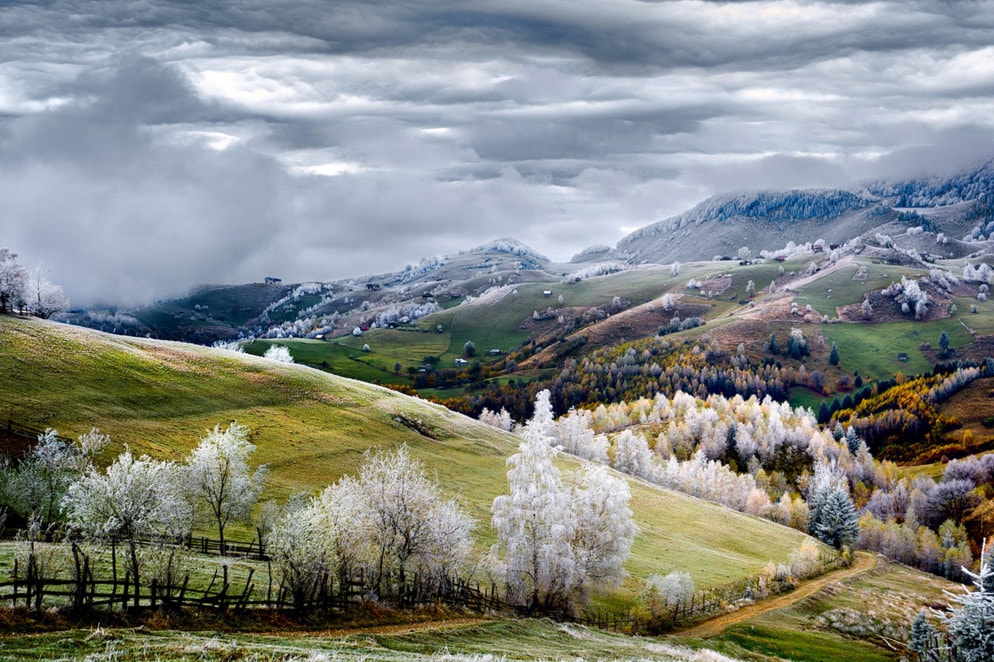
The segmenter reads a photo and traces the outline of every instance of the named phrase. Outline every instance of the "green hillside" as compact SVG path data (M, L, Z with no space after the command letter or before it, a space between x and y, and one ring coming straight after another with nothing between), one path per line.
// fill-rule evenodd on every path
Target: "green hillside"
M490 544L489 509L494 497L505 490L505 458L516 450L516 438L435 405L368 384L342 378L302 366L279 364L259 358L184 344L119 337L48 322L0 317L0 389L4 394L2 416L27 425L56 428L65 436L80 434L94 425L113 437L116 453L124 444L157 457L181 459L208 428L234 420L249 427L257 450L254 460L271 465L270 495L280 498L300 489L315 492L344 473L356 471L367 448L407 443L448 492L458 496L477 521L480 546ZM633 504L640 530L628 567L633 576L614 602L625 603L636 589L638 577L680 569L690 571L699 587L711 586L754 573L770 560L784 560L806 538L802 533L632 480ZM428 437L397 420L417 421ZM563 466L575 463L569 458L561 459Z

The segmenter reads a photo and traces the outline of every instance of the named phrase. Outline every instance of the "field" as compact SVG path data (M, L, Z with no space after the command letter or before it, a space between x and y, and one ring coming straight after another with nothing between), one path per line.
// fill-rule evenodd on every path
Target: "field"
M928 322L898 322L874 324L834 324L817 327L824 333L827 343L836 342L841 360L840 367L848 371L858 369L864 379L882 379L891 377L898 371L907 375L931 372L931 365L919 349L920 343L927 342L938 348L938 338L942 331L946 331L950 338L950 347L955 349L973 341L972 337L956 319L942 319ZM907 353L908 361L899 361L898 353Z
M314 492L360 467L365 449L407 443L449 494L456 496L478 523L477 538L482 550L494 540L489 525L491 500L506 489L504 459L516 449L516 438L439 407L371 385L344 379L302 366L279 364L254 357L187 345L117 337L40 321L0 318L0 389L6 394L2 415L26 425L57 428L63 436L75 436L95 425L113 437L115 453L128 443L134 451L166 459L182 460L206 429L235 420L249 428L257 450L252 460L270 465L271 477L267 495L282 499L296 491ZM769 560L784 560L807 537L799 532L632 480L633 508L640 529L628 567L631 577L622 590L604 603L621 608L631 602L640 580L651 573L665 574L674 569L689 571L700 589L755 573ZM418 420L433 436L423 436L396 419ZM562 457L561 467L577 466L574 460Z
M918 278L924 273L920 270L879 263L863 259L856 259L852 263L817 278L798 289L799 293L795 300L801 308L809 304L819 312L832 318L836 316L835 311L836 307L861 303L864 292L886 288L894 282L900 282L902 276ZM862 281L853 278L861 267L866 269L866 277Z

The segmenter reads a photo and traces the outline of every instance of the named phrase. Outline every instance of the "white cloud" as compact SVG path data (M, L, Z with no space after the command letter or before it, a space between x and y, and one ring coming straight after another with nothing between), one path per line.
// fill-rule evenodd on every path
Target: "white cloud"
M75 300L140 300L176 293L199 282L235 282L279 272L286 280L328 278L397 268L426 255L457 251L498 236L515 236L554 258L565 259L587 245L615 242L629 230L680 212L710 194L732 188L840 185L862 176L953 166L992 152L994 5L933 0L863 2L770 2L537 0L477 0L444 7L427 0L392 3L246 0L226 5L142 0L56 0L45 4L7 2L0 31L0 195L5 200L2 242L28 258L44 257Z

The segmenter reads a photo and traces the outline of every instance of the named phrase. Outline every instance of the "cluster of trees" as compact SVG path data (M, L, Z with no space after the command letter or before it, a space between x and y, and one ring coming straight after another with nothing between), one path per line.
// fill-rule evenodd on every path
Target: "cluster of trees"
M346 476L314 498L296 494L283 505L270 501L257 505L267 473L266 467L250 468L249 459L254 450L244 426L214 427L182 463L157 460L125 450L102 470L94 462L110 440L94 429L74 442L61 439L50 429L23 460L0 471L0 505L24 518L31 539L57 539L65 530L94 543L112 540L126 546L126 565L138 601L141 586L160 574L164 545L184 539L199 525L215 529L223 554L230 522L254 520L259 539L273 560L284 593L299 607L306 606L333 582L345 583L361 575L367 588L391 594L415 574L422 585L468 575L483 567L491 578L501 582L508 601L537 611L575 613L596 593L616 587L625 575L623 568L635 535L627 484L601 466L564 474L553 465L552 414L547 392L539 400L536 416L523 427L520 451L508 460L509 493L494 499L492 522L497 542L482 559L475 551L472 536L476 523L453 499L447 499L406 447L368 453L357 476ZM176 552L168 551L165 566L174 578L178 572Z
M994 459L984 457L950 462L941 480L902 477L893 462L877 462L854 426L822 428L810 411L767 399L713 396L703 400L681 392L671 399L659 394L655 398L599 406L593 410L572 410L550 426L551 444L565 451L667 487L804 530L833 546L860 546L936 574L958 579L960 566L969 566L973 558L967 525L976 506L994 489ZM484 420L508 430L513 426L509 412L485 412ZM953 372L941 374L934 386L956 379Z
M69 300L65 295L61 286L55 285L48 281L44 265L41 264L31 273L17 261L18 255L7 248L0 248L0 315L17 312L27 313L46 319L69 308Z
M469 566L473 546L471 536L474 522L453 500L444 498L436 483L428 479L421 463L412 457L405 445L396 450L367 453L366 460L357 477L346 476L311 500L299 498L288 503L269 537L268 548L280 574L283 589L288 592L296 606L302 607L315 598L330 576L344 584L362 572L379 595L390 581L403 585L409 575L416 574L425 582L439 581L449 576L464 573Z
M575 612L592 594L616 587L624 577L624 566L637 530L629 507L630 495L627 484L603 468L590 467L565 475L554 465L553 415L548 392L543 390L537 398L534 415L521 432L524 439L517 454L508 459L509 493L494 500L492 521L498 541L491 551L494 567L505 583L509 602L535 610Z
M887 459L911 461L919 458L924 453L934 453L936 447L941 445L947 431L958 426L958 421L940 412L938 405L979 378L994 375L994 361L989 359L982 364L966 362L936 366L934 373L909 379L901 375L896 379L879 382L871 388L865 388L852 397L848 395L840 402L827 404L824 413L820 411L819 418L826 421L829 415L841 424L852 426L878 456Z
M62 527L92 541L119 540L127 546L127 568L136 586L136 599L146 560L156 553L143 548L144 539L164 536L180 540L200 524L216 527L224 551L226 527L232 520L248 520L268 474L264 466L252 471L247 462L255 446L248 441L246 428L233 423L227 428L214 427L182 463L155 460L144 455L136 457L127 447L106 469L99 470L93 460L109 443L109 438L94 429L74 442L61 440L53 429L46 432L22 462L5 467L0 478L4 506L24 518L30 538L57 537Z

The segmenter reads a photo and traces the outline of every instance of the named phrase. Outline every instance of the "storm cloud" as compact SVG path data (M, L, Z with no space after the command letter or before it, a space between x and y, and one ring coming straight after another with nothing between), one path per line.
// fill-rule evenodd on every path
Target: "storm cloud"
M957 168L994 153L994 5L981 2L740 2L666 1L338 2L59 0L4 3L0 11L0 244L18 252L29 267L42 258L76 303L138 303L181 293L195 284L257 281L270 274L289 280L326 279L392 270L425 256L456 252L497 237L514 236L559 261L592 244L614 243L631 230L682 211L711 194L739 188L837 186L857 180Z

